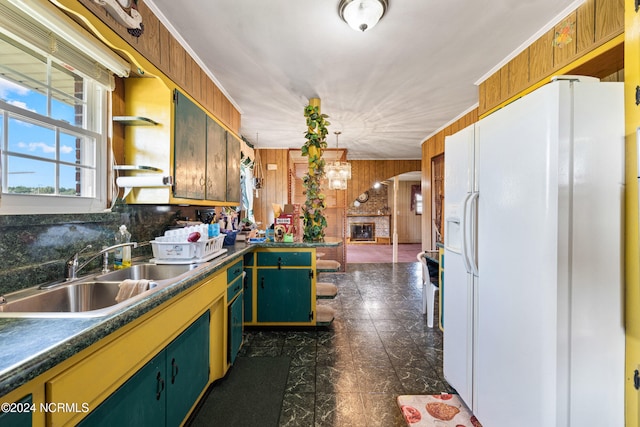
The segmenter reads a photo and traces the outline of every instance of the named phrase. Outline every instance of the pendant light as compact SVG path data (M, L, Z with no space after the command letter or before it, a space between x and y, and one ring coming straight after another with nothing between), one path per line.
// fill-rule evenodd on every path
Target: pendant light
M330 163L325 166L325 175L328 181L329 189L338 190L347 190L347 180L351 178L351 167L350 163L337 160ZM336 139L336 149L338 149L338 138L341 133L340 131L335 131Z

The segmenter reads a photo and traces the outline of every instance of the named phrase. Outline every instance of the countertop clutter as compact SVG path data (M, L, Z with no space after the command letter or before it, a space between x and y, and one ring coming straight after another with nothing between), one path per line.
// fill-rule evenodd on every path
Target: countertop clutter
M327 238L325 242L311 243L281 243L267 242L248 245L243 242L227 247L228 251L225 255L203 264L200 268L194 269L192 274L136 303L108 316L92 318L44 318L12 317L0 318L0 341L11 345L4 345L3 356L0 360L0 397L21 386L114 332L219 271L228 267L239 260L246 254L258 248L310 248L340 245L341 240Z

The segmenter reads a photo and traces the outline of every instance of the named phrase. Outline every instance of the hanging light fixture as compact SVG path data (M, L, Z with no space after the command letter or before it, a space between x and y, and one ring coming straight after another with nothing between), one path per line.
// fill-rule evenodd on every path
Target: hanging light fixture
M339 4L339 13L341 18L352 28L357 31L367 31L375 26L385 13L388 6L388 0L341 0Z
M329 189L342 190L347 190L347 180L351 178L351 167L350 163L337 160L330 163L325 166L325 174L328 181ZM335 131L336 139L336 149L338 149L338 138L341 133L340 131Z

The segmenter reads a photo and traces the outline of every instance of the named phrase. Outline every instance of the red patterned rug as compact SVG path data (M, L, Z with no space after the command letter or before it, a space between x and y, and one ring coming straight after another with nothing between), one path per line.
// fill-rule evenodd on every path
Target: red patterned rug
M467 407L458 395L444 393L437 395L406 395L398 396L397 403L408 426L415 427L482 427L480 423Z

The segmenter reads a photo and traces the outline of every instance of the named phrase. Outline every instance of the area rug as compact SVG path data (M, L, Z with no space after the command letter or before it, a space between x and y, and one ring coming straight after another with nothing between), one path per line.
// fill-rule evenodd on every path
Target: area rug
M482 427L480 423L467 407L458 395L444 393L436 395L406 395L398 396L397 403L408 426L415 427Z
M211 386L208 394L204 396L202 400L186 424L190 426L261 427L277 427L283 400L291 359L287 357L238 357L235 363L225 377Z
M393 262L393 245L373 244L348 244L346 247L346 263L389 263ZM398 244L398 262L417 262L416 255L423 250L420 244Z

